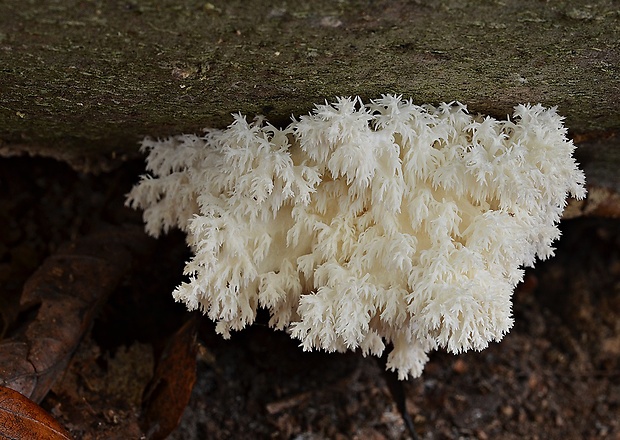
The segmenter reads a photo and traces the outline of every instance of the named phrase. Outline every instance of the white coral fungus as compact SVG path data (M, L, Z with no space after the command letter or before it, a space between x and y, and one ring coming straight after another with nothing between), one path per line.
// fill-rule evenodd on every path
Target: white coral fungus
M153 175L144 177L129 194L128 204L143 209L147 232L155 236L176 226L185 231L195 255L185 268L189 281L176 288L173 298L207 314L225 337L253 322L258 307L269 309L272 327L289 330L306 350L318 348L330 351L360 348L364 354L381 355L387 342L392 344L387 366L402 378L420 376L429 351L442 347L454 353L487 347L489 341L500 340L511 327L511 296L516 284L522 280L524 267L553 255L552 242L560 236L557 225L569 194L581 199L585 197L584 178L572 156L574 148L555 109L518 104L512 120L499 121L489 117L471 117L462 103L417 106L399 96L386 95L365 105L357 98L338 98L334 104L317 105L314 111L280 130L259 118L249 124L240 114L226 130L207 130L205 136L183 135L160 141L145 138L141 148L148 153L147 168Z

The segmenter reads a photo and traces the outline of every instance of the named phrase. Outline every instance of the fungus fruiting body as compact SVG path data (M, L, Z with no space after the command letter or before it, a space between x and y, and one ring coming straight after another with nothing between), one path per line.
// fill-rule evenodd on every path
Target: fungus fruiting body
M307 350L318 348L330 351L359 350L379 357L389 342L392 346L387 365L402 379L421 375L429 351L442 347L453 353L485 348L490 341L500 340L512 326L511 296L526 267L553 254L552 242L560 236L557 226L568 196L585 197L584 177L572 156L574 148L554 107L516 105L512 119L502 120L470 115L462 103L417 106L399 96L388 95L364 105L359 98L339 98L332 104L324 103L281 130L259 118L250 123L240 114L226 130L207 130L203 136L183 135L161 140L145 139L142 144L149 173L130 191L128 204L143 209L147 232L155 236L175 226L185 231L194 256L184 269L189 279L174 291L175 299L202 311L217 323L217 331L226 337L254 321L258 307L269 309L272 327L288 331Z

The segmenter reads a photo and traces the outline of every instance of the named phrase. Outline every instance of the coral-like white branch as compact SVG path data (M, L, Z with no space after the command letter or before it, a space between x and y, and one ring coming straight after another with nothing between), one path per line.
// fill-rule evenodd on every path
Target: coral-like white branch
M569 194L583 199L585 178L572 157L574 148L554 107L517 105L512 121L470 116L461 103L419 106L398 96L387 95L364 105L359 98L339 98L332 104L317 105L314 111L280 130L258 118L250 124L239 114L226 130L208 130L204 136L183 135L161 141L146 138L141 148L148 153L147 168L150 172L129 194L128 205L143 209L147 232L156 236L174 226L185 231L195 255L184 270L190 279L175 290L174 297L218 322L217 330L226 337L254 321L258 306L270 309L272 327L289 330L305 349L346 350L360 348L364 354L382 355L386 341L394 345L387 364L403 378L421 375L429 351L442 346L451 352L485 348L490 341L501 339L512 326L511 294L523 275L522 267L553 255L552 242L560 236L557 225Z

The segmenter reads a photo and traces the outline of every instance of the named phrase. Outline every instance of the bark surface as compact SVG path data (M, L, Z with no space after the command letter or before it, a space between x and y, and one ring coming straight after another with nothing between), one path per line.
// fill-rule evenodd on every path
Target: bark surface
M230 113L263 114L276 124L285 124L291 115L306 114L315 103L341 95L359 95L366 99L385 93L401 93L419 103L457 100L468 104L470 111L505 117L517 103L532 102L558 106L573 134L620 130L620 49L620 13L614 1L543 2L532 0L515 2L354 0L299 2L226 0L222 1L131 0L110 2L91 0L37 1L7 0L0 3L0 148L5 152L30 151L68 159L87 159L101 167L103 159L137 154L139 140L146 135L158 136L199 131L206 126L222 127L231 122Z

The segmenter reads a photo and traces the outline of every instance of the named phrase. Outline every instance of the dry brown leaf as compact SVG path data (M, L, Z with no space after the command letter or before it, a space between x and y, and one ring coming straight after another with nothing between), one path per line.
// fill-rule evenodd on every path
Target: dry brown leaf
M71 435L48 413L35 403L18 392L6 387L0 386L0 438L27 440L67 440L72 439Z
M44 263L30 278L24 287L21 302L22 308L34 314L34 318L13 335L0 343L0 384L10 387L36 402L40 402L47 393L55 380L65 369L74 351L85 333L90 327L100 307L130 268L133 255L145 251L149 239L138 228L109 228L100 232L80 239L62 248L54 255L48 258Z
M187 407L196 378L196 365L197 347L196 338L198 323L198 315L194 316L176 332L169 341L159 361L152 380L145 393L143 417L144 430L149 440L156 440L165 439L177 426L186 407Z

